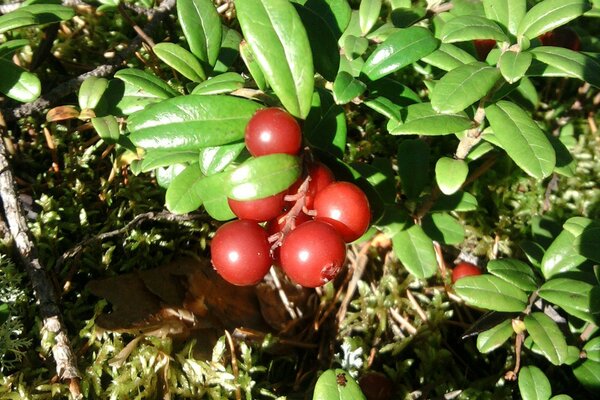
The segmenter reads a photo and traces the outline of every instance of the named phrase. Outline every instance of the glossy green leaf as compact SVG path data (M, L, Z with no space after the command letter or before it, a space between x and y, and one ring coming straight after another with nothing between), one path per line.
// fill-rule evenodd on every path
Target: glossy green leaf
M416 5L413 6L410 2L405 4L405 7L398 7L393 9L391 15L391 20L395 26L401 28L405 28L411 26L424 18L427 14L428 10L424 7Z
M245 142L240 142L214 147L205 147L200 153L200 167L204 175L212 175L223 170L234 161L239 154L245 149Z
M252 51L252 50L246 41L242 41L239 48L241 56L256 85L259 89L264 91L268 86L265 76Z
M544 373L537 366L525 366L520 369L518 377L518 384L520 393L523 400L548 400L552 394L550 382Z
M145 172L153 170L157 168L166 167L179 164L189 164L198 162L199 152L196 150L183 150L171 149L167 150L153 149L144 154L140 167L141 172Z
M24 11L20 10L15 10L4 15L0 16L0 34L15 29L28 26L35 25L37 22L35 15L29 12Z
M548 316L541 312L534 312L524 318L525 327L535 343L548 360L555 365L560 365L566 360L568 353L567 344L564 336L557 324Z
M432 212L443 211L451 211L462 212L473 211L478 209L478 203L476 197L467 192L460 191L448 196L444 195L440 196L431 209Z
M368 48L369 44L369 40L363 37L359 37L352 35L347 35L344 40L343 49L345 55L348 59L352 60L363 55Z
M243 139L246 125L254 113L260 108L259 104L245 99L226 96L206 96L191 95L172 98L131 115L128 121L128 127L131 133L130 139L136 146L148 149L153 148L161 148L198 149L202 147L216 146L229 143Z
M413 63L428 55L438 48L439 42L428 29L420 27L409 27L411 28L402 29L392 34L384 42L377 46L375 50L366 61L361 71L371 80L377 80L404 67Z
M469 170L467 163L463 160L459 160L447 157L441 157L437 162L435 167L436 179L439 189L440 187L441 192L447 195L451 195L460 189L467 177Z
M118 122L114 116L110 115L109 116L92 118L91 121L94 128L98 134L105 142L110 143L115 143L119 139L120 135L120 130Z
M297 12L306 30L311 48L315 71L329 81L333 81L338 71L340 62L340 54L337 42L337 38L331 30L325 20L319 15L309 8L298 4L294 3Z
M519 53L511 51L505 51L500 57L498 65L501 73L505 80L510 83L516 82L524 76L531 64L532 56L530 52L521 52Z
M160 99L166 99L172 97L178 96L182 94L178 92L166 83L158 78L154 75L138 69L132 68L127 68L119 71L114 75L115 77Z
M346 104L362 94L366 89L366 85L362 82L346 72L342 71L337 76L333 84L333 93L337 104Z
M541 245L533 241L525 240L521 242L520 241L519 246L527 258L530 263L536 267L541 269L541 264L542 260L545 250Z
M398 154L397 158L398 168L398 172L400 176L402 191L407 197L413 199L419 196L429 180L429 158L430 150L428 144L424 141L419 139L403 140L398 146Z
M3 76L0 80L0 92L13 99L22 102L30 102L36 99L41 94L41 85L40 81L36 75L27 71L8 60L4 59L0 59L0 76Z
M511 337L514 332L510 319L509 319L502 322L494 327L483 332L478 335L476 344L478 350L482 353L488 353L500 347Z
M195 194L201 198L205 209L210 216L216 220L221 221L226 221L235 218L235 214L230 209L227 198L227 194L230 189L229 185L229 172L223 172L208 176L198 181L194 186Z
M97 105L105 91L108 86L108 79L91 76L84 80L80 87L78 94L78 99L79 105L82 110L87 109L94 109Z
M168 189L171 182L188 166L183 164L175 164L165 168L157 168L155 171L156 180L158 185L164 189ZM131 163L132 171L133 169L134 163Z
M528 298L527 294L515 286L493 275L484 274L484 275L464 277L456 282L454 286L455 292L469 304L477 307L496 311L507 312L520 312L524 310L527 304Z
M531 267L525 263L519 260L507 258L491 260L487 265L487 269L489 273L498 277L516 286L522 290L528 292L532 292L538 288L538 287L535 275Z
M526 0L483 0L483 3L486 17L497 22L504 27L513 35L517 34L518 27L526 13Z
M564 225L564 229L574 235L576 239L574 244L579 254L593 261L600 263L600 249L598 246L598 237L600 237L600 221L582 217L571 217Z
M188 79L194 82L201 82L206 79L206 75L198 59L191 53L182 47L176 44L164 42L157 44L152 48L156 56L176 71Z
M586 358L589 360L595 361L596 362L600 362L600 337L595 337L586 343L583 348L586 354Z
M164 99L148 92L143 89L132 84L118 79L113 79L109 81L109 85L97 106L96 109L104 111L104 115L109 114L117 116L128 115L141 110L151 104L160 102Z
M376 158L369 164L358 162L352 163L351 167L355 169L375 190L379 194L383 201L389 204L395 204L396 197L397 193L396 192L395 173L389 160L384 158Z
M364 104L388 118L397 120L401 118L400 111L400 107L404 107L421 101L420 97L411 89L395 80L388 78L383 78L376 81L369 82L367 87L368 89L368 98L364 99Z
M361 0L359 7L359 24L363 35L367 34L372 28L377 21L382 7L382 0Z
M441 113L455 113L463 110L486 95L494 86L500 76L499 70L484 63L477 62L460 66L450 71L441 78L437 83L431 95L431 102L434 110Z
M245 82L243 77L239 74L234 72L229 72L213 77L199 84L192 90L192 94L203 95L208 95L223 94L232 92L243 87Z
M341 369L328 369L320 375L315 385L312 400L366 400L366 399L359 386L349 373Z
M296 0L296 2L310 9L322 18L328 25L338 39L346 29L350 21L352 13L352 10L347 0L326 0L322 1L300 0Z
M538 75L550 77L554 76L559 77L571 77L583 80L597 87L600 87L600 63L585 54L559 47L542 46L531 50L534 59L548 65L532 65L528 72L528 75Z
M596 308L600 299L595 299L592 297L595 293L593 285L583 281L567 278L555 278L547 281L539 290L539 296L544 299L563 308L566 312L583 320L593 323L600 314L600 309Z
M14 53L23 47L29 44L29 40L25 39L16 39L14 40L10 40L4 43L0 44L0 58L10 59Z
M600 393L600 362L590 361L592 360L587 360L580 365L574 368L573 372L578 381L586 388L594 393Z
M576 236L565 230L559 234L546 251L542 260L542 272L547 279L557 274L569 271L574 269L585 262L586 258L580 255L576 247Z
M517 35L524 36L529 39L533 39L562 25L580 16L585 12L590 9L590 3L586 0L545 0L533 6L526 14L523 18L518 28Z
M310 145L317 147L330 153L340 158L343 156L345 150L347 133L346 119L344 110L340 105L336 104L330 91L318 89L314 92L311 110L306 120L303 125L303 135Z
M470 41L478 39L489 39L504 42L508 42L508 38L500 26L495 22L485 17L474 15L463 15L453 18L445 23L439 36L443 43L450 43L466 41Z
M559 138L552 135L548 136L556 154L556 165L554 171L558 174L568 177L574 177L576 173L576 168L577 164L575 160L567 148Z
M186 168L176 177L172 181L167 190L165 198L165 205L170 212L177 214L184 214L196 210L202 203L202 199L198 196L194 187L196 183L204 178L199 166L197 163L190 165Z
M37 24L45 24L63 21L70 19L76 14L72 7L63 6L58 4L31 4L18 9L18 13L29 13L34 14Z
M456 245L462 243L465 237L465 230L459 221L448 213L433 213L425 216L422 220L422 227L426 234L432 239L440 243L448 245Z
M555 152L550 142L529 114L513 103L502 100L485 108L487 118L498 140L502 147L518 166L531 176L540 179L547 177L552 173L555 165Z
M300 176L301 170L300 160L297 157L286 154L271 154L263 156L249 159L233 171L231 173L229 177L229 188L228 197L238 200L248 200L259 199L279 193L287 189Z
M242 40L241 34L236 30L223 25L223 34L221 42L221 48L216 62L213 68L213 74L218 74L230 71L240 55L239 51Z
M422 58L422 61L441 69L445 71L449 71L462 65L472 63L478 61L471 54L457 46L447 43L442 43L439 48L427 56Z
M400 135L413 134L430 136L433 135L444 135L467 129L472 126L472 122L464 112L458 112L443 114L436 112L432 107L432 103L420 103L410 105L400 111L402 123L393 124L390 133L393 135Z
M293 115L303 120L309 113L313 94L314 78L312 54L307 34L295 9L287 0L236 0L235 3L239 22L245 37L253 52L257 61L274 91L286 109Z
M223 36L221 21L212 0L178 0L176 5L178 17L180 24L192 54L207 66L211 66L215 65L221 46L222 34Z
M437 271L437 262L432 240L427 235L419 225L413 225L407 229L397 232L392 239L393 249L395 254L403 265L411 274L420 279L425 279L434 275Z
M560 394L555 396L554 396L549 400L572 400L574 399L570 396L565 394Z
M406 211L393 204L385 205L382 217L373 224L377 228L381 230L387 237L391 239L398 233L408 228L412 223Z

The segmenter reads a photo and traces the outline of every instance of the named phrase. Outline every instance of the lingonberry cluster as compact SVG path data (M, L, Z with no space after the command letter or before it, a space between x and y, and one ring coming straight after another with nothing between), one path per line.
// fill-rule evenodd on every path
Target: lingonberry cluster
M305 287L318 287L335 278L343 266L346 256L346 244L360 238L368 228L371 218L369 203L363 191L353 183L337 181L329 168L320 162L306 161L303 175L285 191L265 198L247 201L228 199L229 206L238 219L222 225L216 232L211 244L211 257L214 268L226 280L235 285L252 285L260 282L273 265L280 267L292 281ZM247 125L245 133L245 144L251 155L257 157L270 154L281 153L299 155L302 147L302 135L299 123L289 114L280 108L268 108L257 111Z

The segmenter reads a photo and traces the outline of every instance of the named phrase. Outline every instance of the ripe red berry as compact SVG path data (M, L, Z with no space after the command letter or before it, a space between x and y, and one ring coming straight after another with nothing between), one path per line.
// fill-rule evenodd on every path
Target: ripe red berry
M335 182L335 178L333 172L325 165L319 162L309 164L308 169L308 175L310 178L307 191L305 195L305 205L308 209L312 209L314 203L314 199L317 193L333 182ZM299 188L306 178L301 176L289 189L288 192L291 196L298 192Z
M256 112L250 120L245 129L245 144L251 154L256 157L264 155L279 153L284 153L292 155L296 155L299 151L301 146L302 136L300 127L295 118L283 110L278 108L266 108Z
M579 51L581 47L581 42L579 36L572 28L568 27L559 27L552 31L547 32L539 37L539 38L543 45L548 46L562 47L576 51Z
M371 216L369 203L367 198L363 191L357 186L348 182L335 182L330 184L316 194L314 202L314 209L316 213L316 220L329 223L338 230L346 242L351 242L357 239L365 233L369 226Z
M236 216L241 219L246 219L259 222L267 221L281 214L285 204L284 198L286 193L285 191L274 195L260 199L254 200L249 200L241 201L228 198L228 203L231 209Z
M315 221L309 221L299 226L284 238L280 254L282 269L293 281L305 287L316 287L321 286L335 278L341 269L346 258L346 249L344 241L335 228L325 222Z
M471 263L462 261L452 270L452 283L456 283L456 281L464 277L470 276L481 275L482 273L480 269L475 265Z
M252 285L261 281L271 267L270 248L267 232L256 222L242 219L229 222L221 226L216 232L211 244L211 260L215 270L227 281L238 286Z
M265 228L269 236L276 234L282 231L286 224L287 214L283 214L267 222ZM303 212L300 212L295 218L294 224L296 228L297 227L304 223L312 220L312 218ZM274 265L280 265L280 245L272 251L272 257Z
M477 55L478 59L482 61L486 59L488 55L491 51L496 45L496 41L491 39L477 39L473 41L473 42Z

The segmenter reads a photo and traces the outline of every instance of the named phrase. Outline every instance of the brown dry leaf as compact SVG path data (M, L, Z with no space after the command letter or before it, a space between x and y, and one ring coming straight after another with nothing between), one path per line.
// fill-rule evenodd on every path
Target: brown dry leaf
M46 118L47 122L53 122L65 120L78 118L80 114L77 108L70 106L60 106L52 109L47 112Z

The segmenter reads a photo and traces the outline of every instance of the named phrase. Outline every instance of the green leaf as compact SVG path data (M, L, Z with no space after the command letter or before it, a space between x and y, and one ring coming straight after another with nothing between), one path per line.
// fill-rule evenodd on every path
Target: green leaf
M519 243L519 246L527 258L529 262L533 264L536 268L541 268L541 264L542 260L545 250L541 245L533 241L526 240Z
M389 238L393 238L398 233L407 229L412 223L406 211L401 209L396 204L385 204L382 217L373 224Z
M10 61L5 59L0 59L0 76L3 76L0 80L0 92L13 99L22 102L30 102L36 99L41 94L41 85L40 81L36 75L21 68Z
M310 145L317 147L330 153L339 158L343 156L345 149L347 132L346 119L344 110L340 105L336 104L330 91L318 89L313 96L311 111L303 125L303 135Z
M594 286L586 282L568 278L555 278L547 281L539 290L539 296L544 299L563 308L568 313L576 317L589 322L594 323L596 318L600 315L600 309L596 308L599 299L592 299Z
M570 396L565 394L561 394L559 395L554 396L549 400L572 400L574 399Z
M451 19L443 26L440 34L440 38L443 43L450 43L466 41L470 41L478 39L489 39L504 42L509 42L508 38L500 26L492 20L481 16L473 15L462 15Z
M586 258L580 255L576 247L576 236L565 230L559 234L544 254L542 261L542 271L544 276L548 279L557 274L569 271L574 269L585 262Z
M472 125L471 119L463 112L459 112L442 114L435 112L431 103L420 103L410 105L399 112L404 123L399 123L393 126L390 132L393 135L405 135L410 134L425 135L429 136L434 135L444 135L464 130L470 128Z
M140 167L141 172L145 172L153 170L157 168L166 167L179 164L186 164L197 163L199 155L199 151L189 150L185 150L171 149L167 150L153 149L144 154Z
M197 182L203 178L199 165L196 163L189 166L173 179L167 190L165 200L165 205L168 210L176 214L184 214L195 210L200 207L202 203L202 199L198 196L194 187Z
M419 196L429 180L429 154L430 152L428 144L424 141L419 139L403 140L398 146L398 157L397 155L398 170L400 177L402 191L407 197L413 199Z
M262 70L257 62L253 53L250 47L246 41L241 41L239 48L241 56L253 79L257 86L260 90L265 91L268 86L266 79Z
M367 34L378 20L382 5L382 0L361 0L359 7L359 24L363 35Z
M483 0L483 3L486 17L497 22L504 27L513 35L517 34L518 27L526 13L526 0Z
M543 46L532 49L530 52L534 58L548 66L540 65L536 66L532 65L527 74L533 76L538 75L550 77L571 77L583 80L597 87L600 87L600 63L585 54L559 47Z
M420 279L425 279L434 275L437 271L437 262L432 240L430 239L419 225L414 225L409 228L398 232L392 239L393 249L395 254L403 265L411 274Z
M443 76L437 83L431 95L431 102L434 110L441 113L455 113L463 110L486 95L494 86L500 76L499 70L484 63L477 62L460 66L452 70Z
M557 324L549 317L543 313L539 312L534 312L524 318L525 327L535 343L548 360L555 365L560 365L567 359L568 351L567 344L564 336Z
M545 135L528 114L515 104L507 101L499 101L495 104L490 105L485 108L487 118L493 130L495 135L502 147L518 166L531 176L541 180L550 175L554 169L555 163L555 153L551 144Z
M180 24L192 54L207 66L214 66L216 62L221 46L221 42L223 34L221 21L212 0L178 0L176 5L178 17Z
M580 16L591 8L588 0L545 0L538 3L531 8L522 19L517 32L518 37L524 36L529 39L533 39L562 25Z
M239 143L235 143L214 147L205 147L200 153L200 167L204 175L212 175L223 170L234 161L239 154L245 149L245 145L244 141Z
M112 114L116 116L128 115L141 110L151 104L160 102L164 99L131 84L117 79L113 79L109 81L109 85L96 108L105 110L104 114Z
M166 83L155 76L147 72L133 68L127 68L119 71L113 76L129 84L134 87L138 88L149 94L161 99L165 99L181 95L181 94L171 87Z
M155 173L157 184L164 189L168 189L169 186L176 176L180 174L187 166L182 164L175 164L165 168L160 168L156 169ZM131 163L132 171L135 164Z
M580 365L573 369L573 372L578 381L586 388L596 394L600 392L600 362L590 361L592 360L587 360Z
M365 53L369 46L369 40L363 37L359 37L352 35L346 35L343 46L343 50L346 57L350 60L356 59L356 58L361 56Z
M387 78L384 78L368 83L368 98L364 99L364 104L388 118L392 118L396 119L400 117L400 107L405 107L411 104L421 102L420 97L411 89L395 80Z
M230 174L228 187L230 187L228 197L237 200L250 200L259 199L279 193L285 190L295 182L300 175L301 171L301 166L298 158L287 154L272 154L249 159L242 164Z
M90 76L83 81L79 90L78 97L79 105L82 110L87 109L94 109L97 105L108 86L108 80L104 78L100 78L92 76Z
M414 6L409 2L405 4L405 7L399 7L392 10L391 16L391 20L396 27L403 28L411 26L417 22L423 19L427 14L428 10L424 7L418 6Z
M376 80L396 71L421 59L436 50L439 45L439 41L435 39L430 31L421 27L409 27L411 28L401 29L388 37L384 42L379 45L366 61L362 69L362 73L372 80Z
M120 132L119 125L115 117L111 115L107 116L94 118L90 119L94 128L98 134L105 142L110 143L114 143L118 140L120 136Z
M518 383L520 393L523 400L548 400L552 394L550 382L544 373L536 366L523 366L519 372Z
M362 94L366 89L366 85L359 80L354 78L348 72L341 71L337 76L333 84L333 93L337 104L346 104Z
M433 213L425 216L422 220L422 227L426 234L432 239L440 243L448 245L456 245L462 243L465 237L465 231L462 225L452 215L445 213Z
M198 59L191 53L179 45L164 42L157 44L152 48L157 57L188 79L194 82L201 82L206 79L206 75Z
M234 72L229 72L213 77L199 84L192 90L192 94L201 95L208 95L223 94L232 92L243 87L245 82L243 77L239 74Z
M350 21L352 13L352 10L347 0L326 0L322 1L300 0L296 2L310 9L322 18L323 18L338 39L346 29Z
M37 24L47 24L71 19L76 14L73 8L56 4L34 4L19 8L18 12L29 13L34 14Z
M448 196L444 195L440 196L431 209L432 212L443 211L452 211L461 212L474 211L478 209L478 203L476 197L467 192L460 191Z
M377 158L373 160L372 164L368 164L360 162L351 163L351 167L355 169L375 190L379 194L383 201L389 204L394 204L396 199L396 194L395 173L389 160L384 158Z
M310 111L314 82L313 62L310 46L306 32L294 7L286 0L236 0L235 3L239 22L245 37L253 52L257 61L274 91L281 101L284 107L293 115L304 120Z
M454 45L447 43L442 43L439 48L427 56L422 58L422 61L441 69L445 71L449 71L462 65L472 63L478 60L466 51Z
M246 125L254 113L260 108L259 104L245 99L226 96L206 96L188 95L165 100L160 103L131 115L128 121L128 127L131 133L130 139L136 146L148 149L155 148L161 148L198 149L202 147L216 146L229 143L243 139Z
M536 278L531 267L524 262L514 259L505 258L501 259L491 260L487 265L487 269L489 273L502 279L527 292L532 292L538 288Z
M488 353L500 347L511 337L514 332L510 319L502 322L494 327L479 334L477 338L477 349L482 353Z
M208 176L200 180L196 183L194 188L196 197L197 195L202 199L203 205L208 214L214 219L220 221L226 221L235 218L235 214L230 209L227 198L227 194L230 189L229 184L229 172L223 172Z
M450 195L459 190L466 179L469 171L467 163L463 160L459 160L446 157L441 157L437 162L435 167L436 179L438 186L443 194Z
M328 369L320 375L316 383L312 399L315 400L366 400L366 398L361 390L359 386L349 373L341 369Z
M551 135L548 137L555 151L556 155L556 161L555 172L561 175L568 177L574 177L576 172L576 167L577 163L567 148L558 137Z
M528 298L527 294L515 286L495 276L486 274L482 275L465 277L457 281L454 285L455 292L469 304L473 306L496 311L511 312L520 312L524 310L527 305Z
M532 60L532 55L528 52L521 52L519 53L511 51L505 51L500 57L498 64L502 75L507 82L512 83L516 82L523 77L531 64Z
M586 358L589 360L595 361L596 362L600 362L600 337L596 337L585 344L583 348L586 354Z
M575 235L576 239L574 244L579 254L593 261L600 263L600 249L598 246L598 237L600 237L600 221L582 217L572 217L564 225L564 229Z
M216 62L213 68L213 74L216 74L228 72L234 64L239 56L240 45L242 41L242 37L240 33L234 29L229 28L223 24L223 34L221 42L221 48Z
M29 41L26 39L16 39L14 40L10 40L4 43L0 44L0 58L10 59L14 53L23 47L29 44Z
M37 22L35 15L29 12L24 11L20 10L15 10L4 15L0 16L0 34L15 29L28 26L35 25Z

